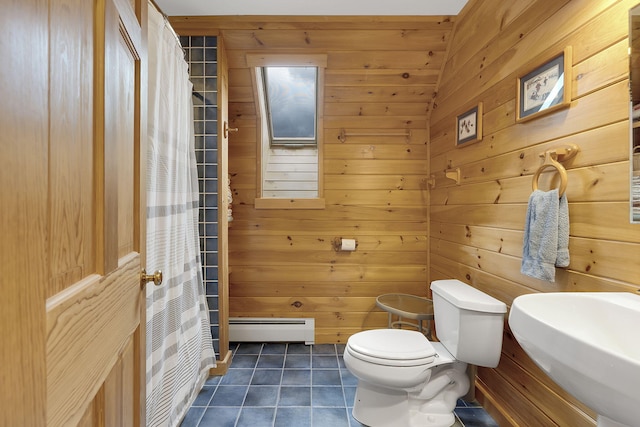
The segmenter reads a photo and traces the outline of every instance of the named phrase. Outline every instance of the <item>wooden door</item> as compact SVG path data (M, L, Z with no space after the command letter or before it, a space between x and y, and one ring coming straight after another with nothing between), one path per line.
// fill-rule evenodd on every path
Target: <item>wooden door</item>
M10 43L1 43L2 69L2 189L2 289L9 297L0 300L2 341L1 425L30 426L123 426L144 425L144 330L145 296L139 280L144 260L145 227L144 168L145 163L144 78L144 40L140 22L146 22L146 1L137 6L128 0L31 0L12 3L8 14L3 8L2 27L11 29Z
M47 278L47 227L48 107L48 76L46 64L48 59L47 9L45 0L27 0L18 2L4 2L0 15L0 27L6 30L7 37L0 39L0 187L0 293L0 400L0 426L42 426L45 422L46 389L43 385L46 373L45 356L45 287L43 283Z

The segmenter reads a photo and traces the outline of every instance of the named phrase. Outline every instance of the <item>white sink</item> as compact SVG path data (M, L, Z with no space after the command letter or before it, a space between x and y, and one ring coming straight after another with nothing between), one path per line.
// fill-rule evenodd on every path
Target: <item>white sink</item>
M640 296L631 293L579 292L524 294L514 300L509 317L509 325L515 337L527 354L558 384L568 392L598 413L598 427L627 427L638 426L640 422Z

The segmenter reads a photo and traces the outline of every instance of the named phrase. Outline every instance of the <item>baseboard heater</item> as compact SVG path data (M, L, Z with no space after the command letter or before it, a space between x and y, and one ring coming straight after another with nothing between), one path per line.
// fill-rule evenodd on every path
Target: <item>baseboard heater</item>
M251 318L233 317L229 319L229 341L236 342L303 342L309 345L314 343L314 335L315 319L311 318Z

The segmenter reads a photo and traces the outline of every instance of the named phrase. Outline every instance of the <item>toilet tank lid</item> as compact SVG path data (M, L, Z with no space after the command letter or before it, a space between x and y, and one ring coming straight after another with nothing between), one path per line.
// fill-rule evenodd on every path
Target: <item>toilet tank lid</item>
M491 313L506 313L507 308L505 303L473 287L455 279L449 279L447 280L439 280L431 282L431 290L436 294L458 307L463 309Z

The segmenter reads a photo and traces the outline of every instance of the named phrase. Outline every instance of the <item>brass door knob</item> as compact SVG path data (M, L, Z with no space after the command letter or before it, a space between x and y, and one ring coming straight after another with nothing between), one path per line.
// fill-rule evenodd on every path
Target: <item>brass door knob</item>
M151 282L153 282L155 286L157 286L161 285L163 278L163 276L162 271L158 270L153 274L146 274L146 269L143 269L141 273L141 284L143 287L146 283Z

